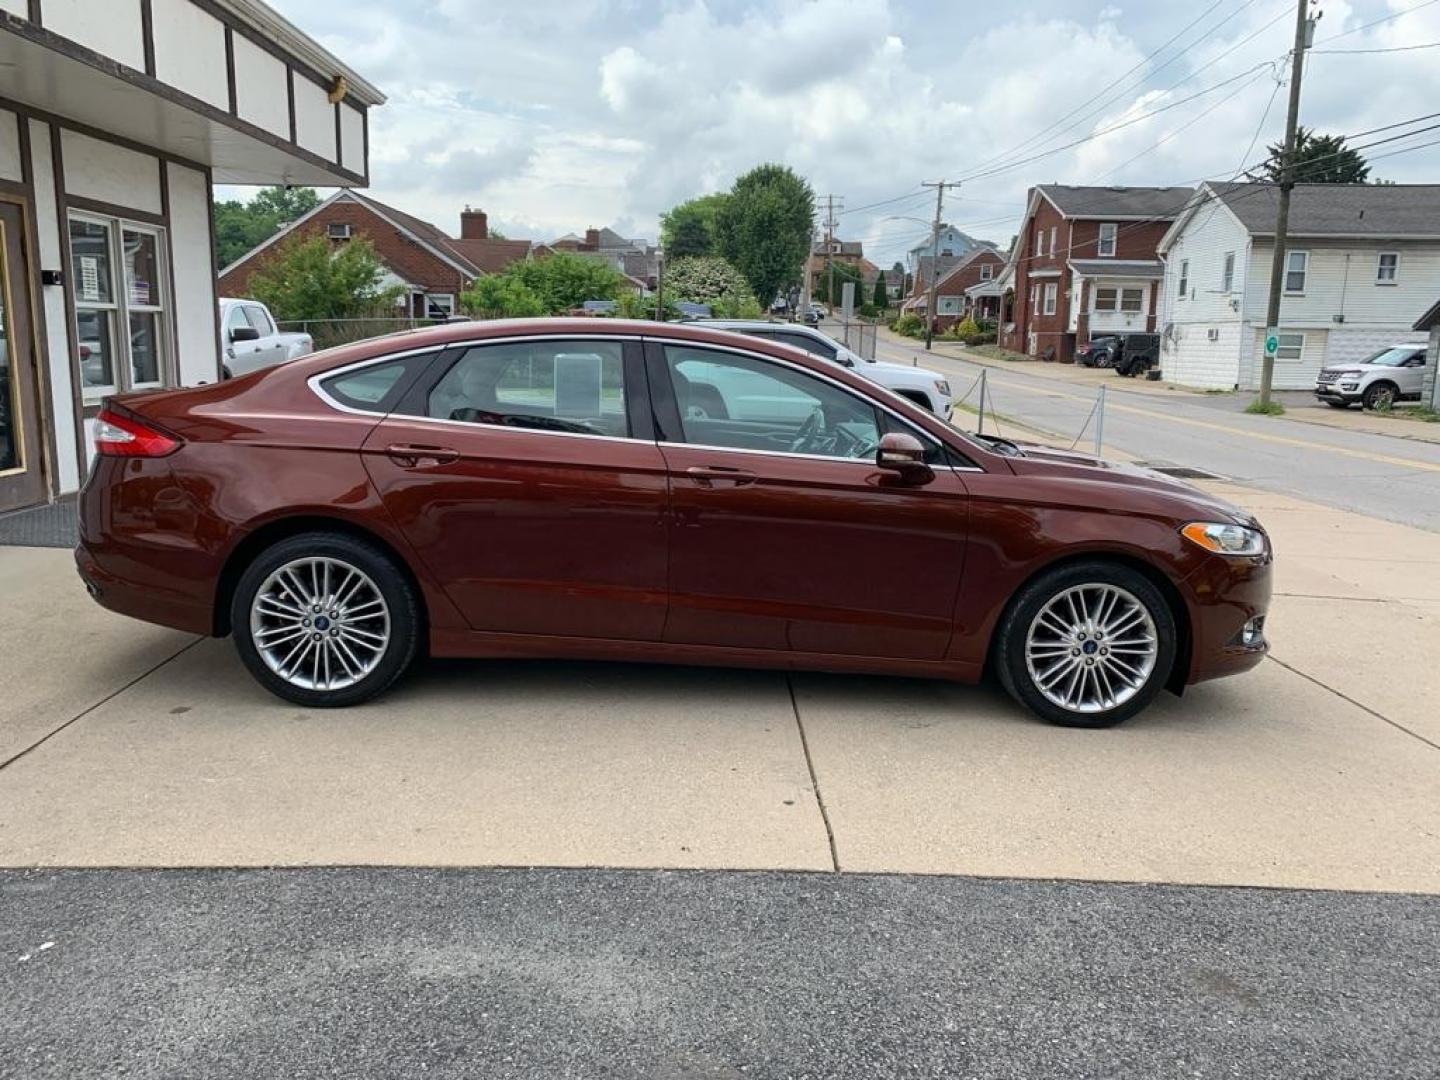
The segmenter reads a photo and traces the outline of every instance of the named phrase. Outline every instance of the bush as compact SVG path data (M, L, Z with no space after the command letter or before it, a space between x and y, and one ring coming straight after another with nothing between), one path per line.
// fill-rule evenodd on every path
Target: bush
M891 329L904 336L915 338L924 337L924 323L922 319L912 312L907 312L900 315L891 325Z
M974 346L990 344L996 344L998 339L997 333L993 331L987 332L979 332L966 336L962 339L965 345L973 347Z

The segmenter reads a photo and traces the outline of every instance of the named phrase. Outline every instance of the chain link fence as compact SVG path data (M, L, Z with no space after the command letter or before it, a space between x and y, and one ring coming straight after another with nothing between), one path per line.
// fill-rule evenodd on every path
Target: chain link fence
M1043 426L1023 418L1016 413L1003 411L996 402L994 388L989 382L989 368L983 368L964 394L952 399L952 418L955 411L970 412L976 415L976 434L1007 438L1001 422L1045 435L1043 442L1073 450L1084 440L1091 442L1095 456L1103 456L1103 450L1106 392L1105 386L1097 387L1095 397L1082 423L1071 439L1067 432L1051 430L1057 426L1051 420Z

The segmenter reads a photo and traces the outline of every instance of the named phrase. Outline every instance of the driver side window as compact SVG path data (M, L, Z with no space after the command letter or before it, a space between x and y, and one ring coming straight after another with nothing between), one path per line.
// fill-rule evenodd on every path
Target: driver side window
M873 461L880 435L877 408L857 396L803 371L760 358L687 347L666 346L665 353L678 408L683 438L686 443L741 450L797 453L839 458Z

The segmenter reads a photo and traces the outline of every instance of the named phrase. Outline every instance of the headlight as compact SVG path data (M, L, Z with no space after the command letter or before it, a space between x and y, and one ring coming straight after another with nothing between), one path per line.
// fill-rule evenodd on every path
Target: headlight
M936 380L934 384L937 390L940 394L948 397L950 394L950 387L947 380L940 379L942 380Z
M1260 531L1235 524L1197 522L1185 525L1181 531L1188 540L1211 552L1229 556L1258 556L1263 554L1265 549L1264 535Z

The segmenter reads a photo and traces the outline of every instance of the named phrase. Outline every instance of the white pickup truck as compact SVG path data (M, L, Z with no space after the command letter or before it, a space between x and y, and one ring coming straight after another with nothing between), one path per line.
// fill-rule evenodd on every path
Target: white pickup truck
M237 377L311 353L314 349L313 340L308 333L279 333L274 320L265 304L246 299L220 298L219 303L223 345L223 378Z

